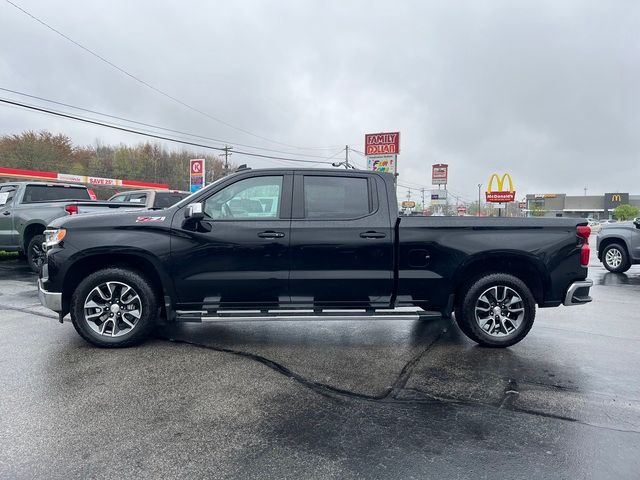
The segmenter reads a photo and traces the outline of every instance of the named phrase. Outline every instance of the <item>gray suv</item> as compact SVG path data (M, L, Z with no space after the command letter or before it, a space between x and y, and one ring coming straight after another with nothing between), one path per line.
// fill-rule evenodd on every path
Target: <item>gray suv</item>
M599 259L610 272L618 273L625 272L634 264L640 264L640 218L636 218L633 222L622 222L610 224L604 224L602 229L597 236L597 250Z

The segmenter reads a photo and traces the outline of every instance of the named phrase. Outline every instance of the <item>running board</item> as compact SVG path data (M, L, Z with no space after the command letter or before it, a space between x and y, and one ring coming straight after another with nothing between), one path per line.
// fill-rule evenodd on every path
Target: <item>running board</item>
M293 309L243 310L242 310L221 309L216 311L176 311L176 322L241 322L264 321L288 321L307 320L326 321L330 320L337 321L356 319L381 320L411 320L421 317L440 318L441 314L437 312L429 312L419 309L410 310L402 309Z

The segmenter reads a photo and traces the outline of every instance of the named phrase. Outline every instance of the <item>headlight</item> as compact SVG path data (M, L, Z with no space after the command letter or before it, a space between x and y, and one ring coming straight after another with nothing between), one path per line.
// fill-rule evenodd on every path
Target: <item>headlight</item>
M45 230L44 235L45 239L44 243L44 247L47 249L57 245L65 238L66 234L66 229L62 228L57 229L51 229Z

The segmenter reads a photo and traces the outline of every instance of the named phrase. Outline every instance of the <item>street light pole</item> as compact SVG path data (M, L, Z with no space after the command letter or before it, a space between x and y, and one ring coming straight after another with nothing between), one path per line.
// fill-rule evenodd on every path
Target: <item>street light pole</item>
M481 190L482 184L478 183L480 184L477 184L478 188L478 212L477 214L478 218L480 216L481 208Z

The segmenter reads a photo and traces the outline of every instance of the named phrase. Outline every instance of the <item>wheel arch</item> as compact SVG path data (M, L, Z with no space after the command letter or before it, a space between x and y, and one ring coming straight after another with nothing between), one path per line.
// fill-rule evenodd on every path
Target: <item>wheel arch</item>
M629 258L630 251L629 246L626 241L623 237L618 237L610 236L612 237L607 237L601 240L599 246L597 254L598 258L602 263L603 260L602 255L605 249L612 244L619 244L625 249L626 253Z
M459 298L459 291L469 282L481 276L499 273L512 275L521 280L527 285L537 303L542 304L545 300L545 292L550 288L551 280L545 267L536 257L518 252L499 252L480 253L471 257L459 267L454 275L454 291Z
M21 247L23 252L27 252L28 247L31 240L34 236L42 234L46 228L45 223L39 220L35 220L26 225L22 231L22 238Z
M81 281L88 275L96 271L106 268L121 268L135 271L140 273L149 280L158 297L159 304L164 306L164 299L167 295L172 296L173 290L170 278L158 259L142 251L110 252L95 252L84 255L70 264L65 273L62 289L62 304L64 313L68 313L73 293Z

